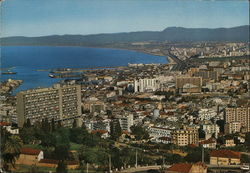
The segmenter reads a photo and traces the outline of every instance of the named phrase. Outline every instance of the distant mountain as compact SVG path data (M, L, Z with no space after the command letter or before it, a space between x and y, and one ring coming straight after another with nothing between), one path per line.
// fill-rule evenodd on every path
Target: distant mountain
M2 38L2 44L5 45L64 45L87 46L100 46L110 44L110 45L118 43L126 43L148 41L167 41L178 42L207 41L228 41L245 42L249 41L249 25L230 28L218 28L214 29L202 28L191 28L175 27L171 27L167 28L162 31L146 31L136 32L122 33L106 34L84 35L56 35L37 37L24 37L20 36L12 37L8 37Z

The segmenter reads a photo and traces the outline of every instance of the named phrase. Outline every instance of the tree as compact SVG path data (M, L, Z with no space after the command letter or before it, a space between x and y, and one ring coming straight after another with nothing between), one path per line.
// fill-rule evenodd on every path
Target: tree
M19 134L21 138L22 139L24 144L29 144L35 140L35 132L33 127L29 128L24 128L20 129L20 134Z
M74 119L72 127L75 128L77 128L77 123L76 119Z
M30 128L31 126L31 124L30 119L26 119L28 120L24 123L23 127L26 128Z
M42 119L42 128L44 132L49 132L50 130L50 125L47 118L46 117L43 121Z
M167 154L165 158L165 161L169 164L178 163L183 162L183 159L180 155L176 154Z
M216 123L219 127L220 128L220 132L224 133L225 120L218 120Z
M1 156L4 162L4 168L5 170L9 170L9 166L11 165L11 166L15 167L15 163L17 158L19 157L21 150L23 144L21 138L15 135L10 135L12 136L1 136L1 138L6 138L0 141L4 143L1 143L1 151L2 156Z
M54 118L52 118L51 123L51 131L54 132L55 130L55 122Z
M121 136L122 132L119 121L118 119L115 119L111 121L110 124L110 133L111 139L116 140Z
M204 139L206 135L204 130L200 128L198 129L199 137L200 138Z
M67 169L67 165L63 162L65 161L60 160L58 163L56 170L56 173L67 173L68 172Z
M250 156L243 154L241 154L241 163L250 163Z
M65 128L59 128L61 129L57 129L57 130L54 134L56 140L55 144L55 148L54 152L56 159L64 160L68 158L69 156L70 143L69 136L69 129Z
M133 126L130 128L133 135L135 135L135 137L137 140L148 139L149 137L149 135L145 128L141 127L143 126L136 125L138 126Z
M248 151L250 151L250 132L248 132L247 134L246 132L245 144L248 148Z
M70 141L76 143L80 144L84 142L86 139L88 135L89 135L87 130L83 128L71 128L70 131L69 135Z

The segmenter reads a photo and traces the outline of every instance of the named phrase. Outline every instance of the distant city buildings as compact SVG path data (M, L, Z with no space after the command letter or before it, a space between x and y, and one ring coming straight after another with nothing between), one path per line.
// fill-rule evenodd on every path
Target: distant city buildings
M197 93L201 92L202 82L202 78L200 77L191 77L185 76L187 77L176 77L176 88L179 92L190 93Z
M150 92L155 91L160 88L159 81L157 79L153 79L146 78L142 79L136 80L134 82L134 92Z
M41 121L47 118L49 122L53 119L56 121L61 121L65 125L72 125L72 121L76 118L81 117L81 91L80 86L76 85L56 85L55 87L49 88L34 89L20 92L17 95L17 105L18 127L22 127L25 122L29 119L32 125L33 124L38 121Z

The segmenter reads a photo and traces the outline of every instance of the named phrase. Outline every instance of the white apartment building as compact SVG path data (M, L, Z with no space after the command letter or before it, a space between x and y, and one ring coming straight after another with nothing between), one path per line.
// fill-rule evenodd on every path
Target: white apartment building
M220 131L219 126L216 124L205 124L203 125L202 126L202 130L206 131L205 132L205 138L206 140L212 137L213 133L214 135L214 137L217 138Z
M160 84L158 80L159 79L153 78L154 79L145 78L143 79L135 80L134 83L134 92L153 92L160 88Z
M131 132L130 127L133 126L134 122L133 118L134 120L133 114L130 114L124 117L120 117L119 120L120 125L122 130L125 131Z
M209 109L202 109L200 110L199 111L199 115L198 115L200 120L209 120L217 115L216 111Z
M154 138L167 137L171 137L171 131L173 130L169 129L160 127L158 127L152 126L154 127L149 127L148 131L150 136Z

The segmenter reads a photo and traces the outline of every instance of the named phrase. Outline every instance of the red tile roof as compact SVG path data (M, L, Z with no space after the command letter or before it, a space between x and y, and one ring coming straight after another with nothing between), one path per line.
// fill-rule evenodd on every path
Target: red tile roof
M215 157L230 158L240 158L240 152L236 152L231 150L214 150L210 152L210 157Z
M193 165L195 165L200 166L206 169L207 168L208 168L206 164L201 162L198 162Z
M5 122L0 122L0 126L9 126L10 124L11 123Z
M200 142L201 146L203 144L209 144L216 143L216 140L215 140L211 138L207 140L205 140Z
M22 148L21 150L21 154L32 155L40 155L38 154L42 151L41 150L29 148Z
M99 133L104 134L108 132L107 130L92 130L91 133L94 134Z
M192 166L192 164L186 163L177 163L179 164L175 164L171 166L171 167L166 169L166 172L171 171L181 173L188 173L190 170Z

